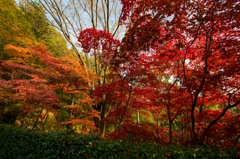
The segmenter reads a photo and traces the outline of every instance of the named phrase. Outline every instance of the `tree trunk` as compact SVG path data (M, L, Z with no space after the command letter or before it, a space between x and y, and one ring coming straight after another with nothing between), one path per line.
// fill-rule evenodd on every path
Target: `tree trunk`
M137 109L137 124L140 124L140 118L139 109Z
M69 118L71 121L72 115L72 108L70 108L70 113ZM75 99L73 97L72 101L71 106L74 106ZM73 128L70 126L73 124L67 124L67 129Z
M22 119L21 121L20 119L21 125L22 128L24 124L24 120L26 119Z
M47 111L46 114L47 115L45 121L43 125L42 130L45 131L45 128L48 121L49 115L49 111Z
M100 116L100 120L101 120L105 117L106 113L106 102L104 101L102 105L102 107ZM104 138L105 134L105 128L106 126L104 122L101 122L100 125L100 130Z
M0 102L0 120L2 117L4 112L5 106L6 105L5 102Z
M59 131L59 127L61 119L61 113L60 113L57 118L57 125L56 130Z
M32 128L32 130L37 126L39 118L43 110L43 108L42 108L37 118L37 119Z
M170 116L170 100L167 106L167 112L169 124L169 139L170 139L169 143L171 146L172 142L172 125L173 121Z
M93 109L99 112L100 112L102 106L102 102L99 103L95 106L93 106ZM100 121L98 117L95 117L93 118L95 125L96 128L100 128L100 126L99 123L100 125L99 121Z
M169 143L171 146L172 142L172 123L173 121L169 119L169 136L170 140Z

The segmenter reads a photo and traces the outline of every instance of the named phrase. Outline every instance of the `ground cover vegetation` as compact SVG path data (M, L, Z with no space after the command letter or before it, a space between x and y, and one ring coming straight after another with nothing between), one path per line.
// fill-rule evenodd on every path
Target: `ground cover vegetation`
M240 3L236 0L194 0L116 0L112 1L106 0L77 1L71 1L67 4L54 0L22 1L17 6L13 0L2 0L0 4L0 116L1 122L13 124L17 122L20 127L45 131L51 114L56 124L52 130L57 131L64 129L70 130L78 133L91 135L98 134L109 142L113 140L124 140L130 143L149 143L163 146L176 145L184 146L195 145L200 146L204 145L217 146L219 151L228 149L235 150L240 148L239 140L240 136L240 78L240 44L239 13ZM91 26L85 25L82 13L88 15ZM195 149L187 149L192 156ZM121 39L121 29L126 32ZM36 132L22 132L23 134Z
M5 125L1 125L0 128L0 155L2 159L15 158L88 158L92 159L97 158L102 159L107 158L112 159L127 158L138 158L142 159L147 158L168 159L177 159L181 158L188 159L203 159L208 158L231 159L239 158L239 155L236 149L228 149L222 150L214 146L188 146L184 147L179 145L169 146L163 146L146 142L136 142L132 143L130 138L124 140L108 140L101 138L99 134L95 135L93 134L87 135L76 133L72 133L68 131L56 132L40 133L33 130L25 130L22 128Z

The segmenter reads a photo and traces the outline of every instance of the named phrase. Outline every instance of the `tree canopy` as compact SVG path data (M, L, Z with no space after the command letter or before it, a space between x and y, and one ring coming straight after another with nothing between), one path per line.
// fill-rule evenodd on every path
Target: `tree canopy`
M240 3L236 0L227 1L217 0L183 0L121 0L122 10L118 25L126 27L126 33L122 39L117 39L114 32L110 30L108 21L110 16L108 11L110 4L108 0L104 3L108 8L104 13L107 24L102 23L102 28L97 28L97 16L98 0L89 1L91 14L93 27L79 30L78 45L82 50L82 54L73 43L67 30L69 25L73 25L61 10L64 5L58 8L59 19L55 19L57 25L49 23L44 12L46 11L54 17L52 9L48 4L57 5L56 0L49 2L40 2L39 6L40 12L36 11L37 3L29 2L18 8L13 2L8 4L12 7L10 16L5 14L7 7L1 6L0 15L4 17L6 22L1 28L2 52L7 54L9 58L1 57L0 66L0 83L1 97L12 101L21 103L19 118L24 114L40 111L37 116L36 126L39 118L47 118L42 113L43 109L54 113L59 124L68 125L82 125L82 133L99 133L111 139L129 138L133 141L149 141L163 145L173 144L177 145L200 144L216 145L225 148L240 147L239 141L240 135L240 86L240 58L239 13ZM64 37L71 45L75 55L67 47L63 38L53 27L60 28ZM17 42L18 37L31 39L31 45ZM27 15L24 20L17 18L17 12ZM10 33L21 29L21 34ZM63 19L65 27L60 27ZM8 29L9 25L17 28ZM31 31L25 28L30 25ZM72 5L76 7L74 3L70 1ZM39 23L40 19L45 23ZM3 34L5 30L8 35Z

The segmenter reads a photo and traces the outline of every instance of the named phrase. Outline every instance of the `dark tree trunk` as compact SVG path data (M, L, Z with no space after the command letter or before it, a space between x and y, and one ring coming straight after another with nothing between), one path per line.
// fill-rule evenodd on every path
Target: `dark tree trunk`
M32 128L32 130L37 126L39 119L40 116L43 110L43 108L42 108L37 118L35 123L34 124Z
M101 121L105 116L106 114L106 104L105 100L102 104L102 107L100 117ZM106 127L104 122L101 122L100 120L100 130L104 138L105 132L105 127Z
M169 121L169 136L170 140L169 143L171 146L172 142L172 122L174 121L170 120Z
M99 112L100 112L102 106L102 102L101 102L95 106L93 106L93 109ZM98 121L100 121L98 117L94 117L94 120L93 118L95 125L95 127L100 128L100 122Z
M0 120L2 118L6 104L5 102L0 102Z

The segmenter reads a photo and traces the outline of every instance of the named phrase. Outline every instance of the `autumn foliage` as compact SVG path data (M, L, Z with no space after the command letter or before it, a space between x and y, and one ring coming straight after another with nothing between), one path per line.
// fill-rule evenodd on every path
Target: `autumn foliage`
M98 113L91 109L88 105L94 105L94 101L86 91L89 91L88 82L94 82L90 79L98 78L93 74L88 74L89 78L85 76L84 70L80 64L73 60L73 56L60 58L62 59L53 57L53 54L46 51L43 46L41 47L29 48L27 49L10 45L8 45L4 48L10 52L14 52L18 55L8 61L1 60L0 73L3 78L1 80L1 90L5 93L10 92L12 95L8 97L13 101L22 101L23 105L21 110L21 114L34 112L39 109L44 109L52 112L56 115L60 113L59 111L61 99L62 96L57 94L55 90L61 90L62 94L66 94L75 99L77 104L71 106L65 105L64 108L70 108L73 114L78 114L78 116L84 116L84 119L73 119L69 118L67 122L62 124L72 124L79 123L95 130L97 130L94 125L93 121L91 119L94 117L98 117ZM44 114L39 114L39 117L44 116ZM17 60L18 56L21 60ZM34 64L33 60L37 61ZM5 78L7 77L11 79L11 80Z
M155 141L167 144L201 144L205 143L209 144L220 145L224 148L237 146L239 136L238 125L239 102L239 18L237 15L239 9L239 5L237 1L166 1L162 0L160 1L150 0L144 1L138 0L128 1L122 0L123 8L122 7L123 15L120 21L128 26L128 30L123 38L121 43L115 51L110 60L113 71L120 72L120 76L117 81L101 86L95 90L97 96L101 97L105 94L109 94L107 99L114 102L110 112L107 117L102 120L108 124L113 124L116 130L108 135L113 138L121 138L124 136L132 136L136 140L143 140L147 135L149 140L156 137ZM150 127L151 123L147 124L143 123L137 123L133 121L133 115L138 110L151 112L157 123L162 122L167 123L168 131L158 130L159 126L157 125ZM91 28L91 32L84 31L80 33L79 41L83 47L86 46L82 33L87 37L93 37L88 42L95 40L98 35L101 36L101 31L93 31ZM96 42L99 46L99 40L87 44L87 46L96 49ZM166 142L165 139L164 134L168 134L169 138ZM180 130L172 130L175 126ZM113 51L109 51L110 56ZM138 135L142 137L137 138Z
M81 31L78 38L79 43L84 52L95 58L95 65L98 61L105 70L104 75L95 67L97 73L95 74L76 60L74 56L67 56L60 59L55 57L44 46L27 48L19 47L12 45L6 45L5 49L14 57L6 61L0 60L0 90L9 94L9 99L23 102L22 113L26 112L30 113L38 108L60 113L58 110L63 96L55 91L61 89L63 94L74 100L76 104L67 104L63 107L76 116L76 118L71 118L61 124L72 124L79 123L87 127L82 133L98 132L105 133L103 127L107 126L113 128L105 134L112 139L129 139L133 141L149 141L163 145L173 144L177 145L202 144L216 145L222 148L240 148L239 140L240 136L240 86L240 59L239 12L240 6L237 0L230 1L212 0L203 1L177 0L121 0L123 13L120 20L121 24L127 26L127 31L122 40L114 39L113 35L105 30L99 30L92 28ZM139 116L144 116L144 120L140 121ZM102 81L103 77L108 77Z

